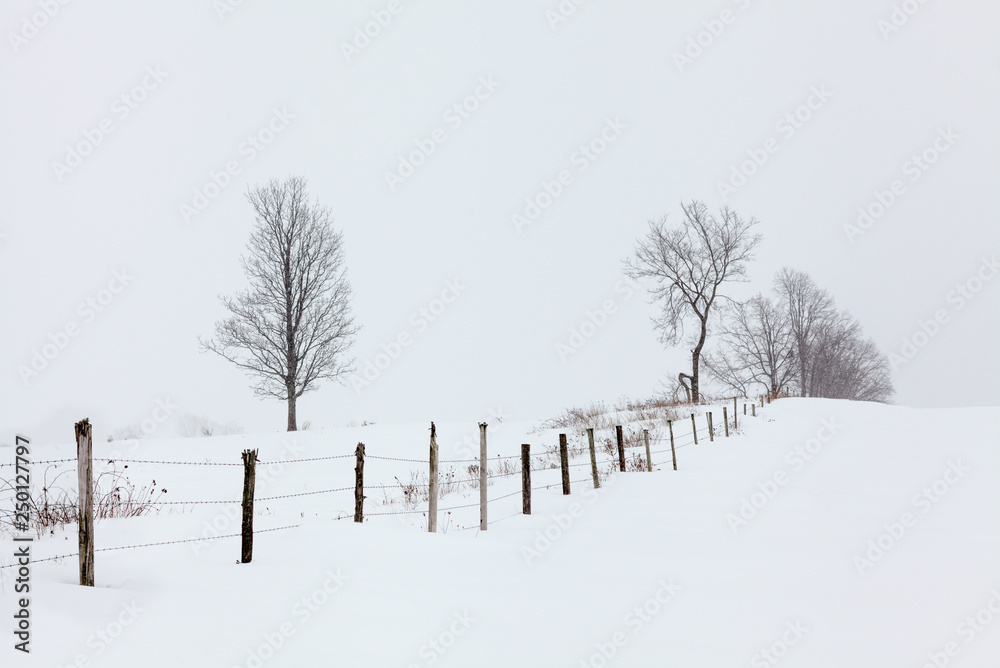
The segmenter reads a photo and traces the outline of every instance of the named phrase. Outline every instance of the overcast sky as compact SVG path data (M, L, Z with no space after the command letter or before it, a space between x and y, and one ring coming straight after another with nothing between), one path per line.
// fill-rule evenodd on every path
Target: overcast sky
M1000 248L997 211L1000 99L996 3L845 0L838 2L562 2L476 2L403 0L348 3L180 0L159 3L6 1L0 9L4 207L0 211L0 311L4 320L0 375L0 442L21 431L41 441L71 440L73 422L89 416L101 435L151 416L158 403L254 431L279 431L286 423L283 403L255 398L243 373L197 348L224 313L217 298L245 286L239 263L253 222L246 187L300 174L343 232L359 333L354 351L360 365L382 363L369 384L325 385L300 400L299 421L322 427L371 420L382 422L544 418L575 402L652 394L688 363L685 349L664 349L648 321L654 311L643 291L622 282L622 263L651 219L667 214L679 222L681 200L699 199L758 219L764 240L738 297L769 289L773 274L785 264L808 272L857 318L885 352L911 356L896 371L897 403L921 407L999 404L1000 283L990 265ZM609 300L613 310L577 352L560 355L558 346ZM375 357L403 333L412 342L389 362ZM859 226L859 207L874 215Z

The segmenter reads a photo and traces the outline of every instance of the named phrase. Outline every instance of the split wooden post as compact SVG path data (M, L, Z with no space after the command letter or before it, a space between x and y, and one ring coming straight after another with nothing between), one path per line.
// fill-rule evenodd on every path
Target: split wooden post
M696 425L695 415L693 412L691 415L692 426L692 430L694 439L694 445L698 445L698 439Z
M530 449L530 444L522 444L521 449L522 471L522 511L524 515L531 515L531 472Z
M673 468L676 472L677 468L677 464L675 447L674 440L674 435L672 427L672 421L668 421L668 425L670 437L671 448L673 463Z
M87 418L85 419L75 424L75 434L77 446L77 459L79 502L79 564L80 586L95 587L94 544L93 474L92 451L92 426Z
M487 444L487 423L479 423L480 433L480 482L480 530L484 531L488 529L487 509L488 501L487 497L488 475Z
M355 511L354 520L357 524L363 522L364 483L364 469L365 445L359 442L356 449L356 467L355 504Z
M647 471L648 473L653 471L651 459L650 443L649 430L644 428L643 433L646 453Z
M596 455L594 435L594 428L587 428L587 434L590 454L594 487L596 489L600 487L600 481Z
M729 438L729 427L728 422L727 407L723 407L723 412L725 428L725 436Z
M241 533L242 537L241 552L241 563L251 563L253 554L253 526L254 506L255 476L258 450L246 450L241 454L244 468L244 487L242 505L242 520Z
M708 428L710 438L710 442L714 442L714 436L713 419L712 412L708 411L706 415L707 416Z
M621 473L626 471L626 463L624 449L623 433L621 425L616 425L616 433L617 445L620 469Z
M570 495L570 478L568 454L568 446L566 434L559 434L559 448L561 468L562 484L562 490L564 495Z
M436 427L432 421L430 431L431 431L429 453L429 482L428 491L429 495L428 518L428 532L436 532L438 509L438 447L436 437Z

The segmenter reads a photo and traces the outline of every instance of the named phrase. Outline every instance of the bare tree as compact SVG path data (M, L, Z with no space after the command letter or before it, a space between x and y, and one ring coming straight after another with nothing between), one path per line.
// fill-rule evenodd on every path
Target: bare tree
M837 315L832 296L826 291L819 288L805 272L794 270L787 267L782 269L776 277L774 283L776 292L783 301L788 315L788 321L795 344L795 352L798 369L798 384L801 396L807 396L810 385L809 374L814 367L810 351L815 349L816 338L825 321L835 319Z
M710 213L704 203L694 201L681 205L684 218L681 228L668 228L666 216L649 224L649 232L637 245L634 256L626 260L626 273L634 279L647 278L655 280L655 285L651 290L653 302L661 304L661 312L653 321L665 345L674 345L684 339L685 325L693 325L694 334L690 337L692 366L691 374L680 373L678 377L691 401L697 402L701 399L699 378L700 362L714 308L719 300L729 299L719 291L726 282L746 280L746 266L761 239L760 235L750 233L757 220L743 218L727 207L721 209L718 217Z
M296 400L306 392L315 389L321 379L339 380L353 369L353 361L344 358L358 330L349 309L352 291L345 274L342 234L333 230L331 211L308 199L305 180L293 176L282 183L272 179L266 186L248 190L247 197L255 213L255 224L241 264L250 284L248 290L220 299L231 316L216 324L216 338L201 342L203 350L214 352L245 370L252 379L256 395L287 401L289 432L297 429Z
M795 347L787 313L768 297L759 294L746 302L733 304L728 310L721 332L721 341L715 352L706 356L704 362L707 370L723 384L746 396L750 395L750 389L761 385L770 396L778 396L794 378L796 367Z

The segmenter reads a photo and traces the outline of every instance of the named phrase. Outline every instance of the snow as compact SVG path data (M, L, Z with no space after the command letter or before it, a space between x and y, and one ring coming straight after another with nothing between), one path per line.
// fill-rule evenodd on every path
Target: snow
M616 474L599 490L592 489L589 466L574 467L572 495L561 495L558 470L534 472L533 485L553 484L533 493L533 516L521 516L519 493L491 504L489 531L479 532L477 507L441 514L439 534L426 534L423 514L372 516L361 526L336 517L353 513L352 491L258 502L254 528L298 527L256 535L253 563L238 564L239 538L97 553L95 589L77 587L75 557L33 565L31 657L15 653L6 628L3 665L88 666L727 666L853 666L994 665L1000 654L1000 621L989 623L1000 608L1000 519L1000 455L995 446L999 408L927 410L826 400L784 399L740 420L739 434L680 448L676 473L669 464L669 452L654 455L655 472ZM372 459L376 456L422 459L427 453L428 425L375 425L360 428L196 439L94 444L99 456L178 461L238 462L244 448L259 448L261 461L349 455L343 459L288 465L257 490L257 498L352 486L355 444L367 444L366 482L371 486L405 480L420 464ZM239 519L220 505L168 507L156 515L97 522L97 548L239 533ZM162 500L232 500L241 497L241 467L129 465L130 481L168 489ZM531 443L534 453L556 444L558 431L510 422L490 426L491 456L518 455L520 443ZM437 424L443 460L474 457L476 424ZM76 552L75 526L35 542L35 559ZM400 510L399 489L369 490L366 513ZM5 569L0 614L9 626L16 602L10 569ZM520 490L519 475L493 480L490 499ZM441 508L478 502L478 489L443 496ZM73 456L71 444L34 451L36 460ZM9 535L0 539L0 563L9 563L14 547ZM675 424L678 443L689 438L690 420Z

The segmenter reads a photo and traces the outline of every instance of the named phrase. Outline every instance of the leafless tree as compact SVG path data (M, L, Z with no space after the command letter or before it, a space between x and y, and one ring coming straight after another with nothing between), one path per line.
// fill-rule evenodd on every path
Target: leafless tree
M810 384L809 373L814 367L810 351L816 348L816 340L824 324L836 319L837 315L832 296L825 290L820 289L806 273L785 267L781 270L774 280L775 289L780 299L784 302L791 334L794 340L796 361L798 368L798 385L801 396L808 396Z
M701 398L699 376L702 351L705 345L714 308L720 300L729 299L719 291L728 282L746 280L746 266L761 239L760 235L750 232L757 220L742 218L727 206L721 209L718 216L711 214L704 203L693 201L681 206L684 217L680 228L668 228L666 216L649 224L649 233L638 242L634 255L626 261L626 273L634 279L653 278L652 301L660 304L661 312L653 321L665 345L675 345L684 339L685 325L693 325L691 339L692 374L681 373L678 377L691 401L698 402Z
M730 305L720 333L720 342L714 353L706 355L704 362L707 370L720 382L745 396L750 396L752 388L761 386L772 396L778 396L795 377L795 348L787 313L769 297L758 295L747 301Z
M353 369L353 361L345 358L357 331L350 309L352 291L345 273L342 234L333 229L331 211L308 198L305 180L293 176L282 183L272 179L266 186L248 190L247 197L255 213L255 223L242 264L250 286L247 290L221 299L230 316L216 324L216 338L201 342L203 350L214 352L248 372L256 395L287 401L288 431L297 430L296 400L306 392L315 389L321 379L339 380Z

